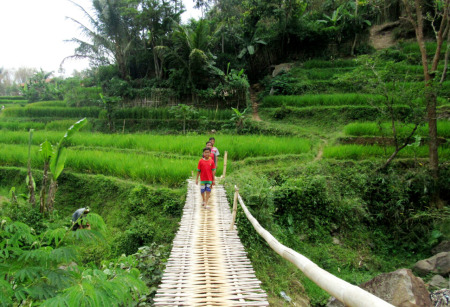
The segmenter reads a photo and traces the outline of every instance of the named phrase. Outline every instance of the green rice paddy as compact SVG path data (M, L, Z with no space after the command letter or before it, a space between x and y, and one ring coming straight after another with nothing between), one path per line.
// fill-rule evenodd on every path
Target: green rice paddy
M391 123L387 122L380 123L370 122L364 122L362 123L357 122L348 124L344 128L344 133L349 136L391 136L393 135ZM437 125L438 131L438 136L446 138L450 138L450 121L438 121ZM399 136L405 136L409 134L412 130L414 126L413 124L406 124L396 123L396 129ZM423 124L425 125L419 126L415 134L424 137L428 136L428 124Z

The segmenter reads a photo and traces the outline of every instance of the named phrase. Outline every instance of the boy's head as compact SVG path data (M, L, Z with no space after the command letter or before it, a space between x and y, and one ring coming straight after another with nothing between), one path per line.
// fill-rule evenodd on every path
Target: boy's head
M213 147L215 143L215 138L214 137L210 137L209 139L209 143L210 141Z
M206 147L210 149L214 146L213 145L212 142L208 141L207 143L206 141Z
M203 149L203 157L205 158L209 158L211 153L211 152L210 148L206 147Z

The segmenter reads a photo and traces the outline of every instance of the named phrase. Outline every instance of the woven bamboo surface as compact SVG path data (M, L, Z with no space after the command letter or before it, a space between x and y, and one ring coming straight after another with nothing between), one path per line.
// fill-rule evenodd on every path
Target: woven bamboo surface
M189 180L187 197L179 230L173 242L173 247L162 280L155 297L155 306L268 306L267 295L260 287L260 282L255 276L253 269L239 238L236 230L230 230L231 214L224 188L220 185L214 186L209 203L209 209L202 208L200 189L193 180Z

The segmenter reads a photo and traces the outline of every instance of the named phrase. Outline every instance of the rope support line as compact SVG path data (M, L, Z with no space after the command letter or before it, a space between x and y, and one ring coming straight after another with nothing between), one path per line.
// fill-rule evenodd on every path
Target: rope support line
M260 225L258 221L254 218L245 205L239 193L239 188L235 185L235 202L238 200L247 218L251 223L256 231L263 237L270 247L282 257L295 265L309 278L321 288L347 306L354 307L370 306L373 307L395 307L374 295L337 277L318 266L308 258L287 247L282 244L266 230ZM234 228L236 212L234 204L233 207L233 218L230 226L230 230Z

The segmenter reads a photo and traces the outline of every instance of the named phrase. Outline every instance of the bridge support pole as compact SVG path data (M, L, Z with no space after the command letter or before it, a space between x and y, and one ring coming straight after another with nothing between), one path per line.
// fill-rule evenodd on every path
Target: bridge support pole
M223 169L222 178L225 178L226 174L227 162L227 157L228 153L229 152L225 151L224 156L224 162Z
M232 221L230 226L230 230L232 230L234 229L235 219L236 219L237 207L239 191L239 189L236 185L235 187L235 191L233 204Z

